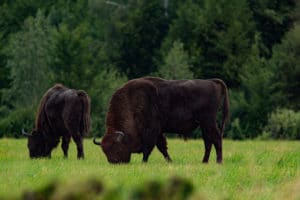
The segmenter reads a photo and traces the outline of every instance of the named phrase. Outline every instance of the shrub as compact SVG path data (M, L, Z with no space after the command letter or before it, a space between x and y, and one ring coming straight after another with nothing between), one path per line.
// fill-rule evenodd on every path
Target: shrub
M259 114L253 109L251 109L251 106L249 102L249 99L247 99L244 92L242 92L234 90L230 90L230 120L226 127L224 134L226 134L224 136L228 138L240 140L248 138L252 138L256 136L256 134L260 132L259 129L262 126ZM250 123L255 123L255 126Z
M283 108L282 109L278 109L271 113L271 114L268 120L268 124L265 126L264 131L266 132L263 134L269 138L278 139L300 139L300 112L296 112L292 110Z
M0 137L14 137L18 138L22 135L20 134L22 129L31 130L34 125L34 113L33 109L29 108L19 108L9 113L9 114L6 118L2 118L0 121Z
M235 140L241 140L245 139L245 131L247 128L244 129L241 127L240 120L239 118L236 118L232 121L230 130L228 132L227 137Z

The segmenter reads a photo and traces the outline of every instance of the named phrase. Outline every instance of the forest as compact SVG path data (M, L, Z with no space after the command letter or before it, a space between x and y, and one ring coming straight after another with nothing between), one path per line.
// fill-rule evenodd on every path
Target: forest
M225 81L229 89L230 103L230 120L225 131L225 138L241 140L246 139L300 139L300 4L299 0L153 0L149 1L137 0L53 0L42 1L37 0L2 0L0 6L0 137L21 137L21 129L32 130L38 105L43 94L57 82L71 88L86 90L91 99L92 128L90 136L103 136L105 129L105 117L111 94L128 80L144 76L156 76L167 79L200 79L219 78ZM196 131L192 137L200 137L202 132Z

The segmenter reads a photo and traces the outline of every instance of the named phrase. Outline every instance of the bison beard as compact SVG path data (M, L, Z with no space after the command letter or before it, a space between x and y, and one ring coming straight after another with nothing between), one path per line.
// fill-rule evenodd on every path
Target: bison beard
M177 133L187 137L199 126L202 130L205 147L205 151L203 159L204 163L208 162L212 145L216 148L217 162L222 164L222 138L229 111L229 104L227 87L223 81L219 79L199 80L168 80L152 77L146 77L132 80L128 82L114 93L111 99L109 109L106 118L106 130L102 142L96 142L94 138L94 143L101 146L109 162L114 163L125 163L129 162L131 153L143 153L143 161L147 162L149 156L155 145L163 155L167 161L172 161L167 150L167 143L164 133ZM218 110L223 102L223 117L219 128L217 122L217 116Z
M89 133L90 121L90 101L88 96L84 91L80 90L69 89L59 84L58 84L49 89L43 97L39 106L36 118L35 127L31 134L22 131L28 138L28 146L30 158L51 157L51 152L58 144L61 136L62 138L62 144L61 146L66 158L68 155L68 149L71 136L77 145L77 158L84 158L83 143L83 136Z

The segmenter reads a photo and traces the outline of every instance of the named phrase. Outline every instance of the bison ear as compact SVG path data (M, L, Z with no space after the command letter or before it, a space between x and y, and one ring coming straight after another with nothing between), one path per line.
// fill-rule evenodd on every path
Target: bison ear
M22 129L22 135L29 137L33 136L32 135L24 131L24 129Z
M123 139L125 135L124 132L120 131L117 131L115 132L117 135L116 141L118 142L122 142Z

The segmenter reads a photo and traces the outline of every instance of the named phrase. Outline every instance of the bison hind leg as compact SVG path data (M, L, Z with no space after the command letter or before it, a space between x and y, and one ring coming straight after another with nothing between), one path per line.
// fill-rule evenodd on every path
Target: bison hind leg
M147 144L149 145L144 145L142 152L143 150L143 162L147 162L148 160L148 158L152 151L154 147L154 143L153 145Z
M72 137L75 143L76 143L77 149L77 158L80 159L84 159L83 143L83 139L80 133L76 133L72 135Z
M68 157L68 153L70 138L69 134L68 136L63 136L62 140L62 144L61 147L63 151L64 155L64 158L67 158Z
M209 126L205 127L203 133L203 137L205 145L205 152L203 160L203 163L207 163L208 162L211 150L212 144L214 145L216 152L217 159L217 163L222 163L223 158L222 157L222 135L217 127L214 122L214 126Z
M215 134L214 142L214 146L216 150L217 158L217 163L221 164L223 162L222 151L222 136L218 131L216 135Z

